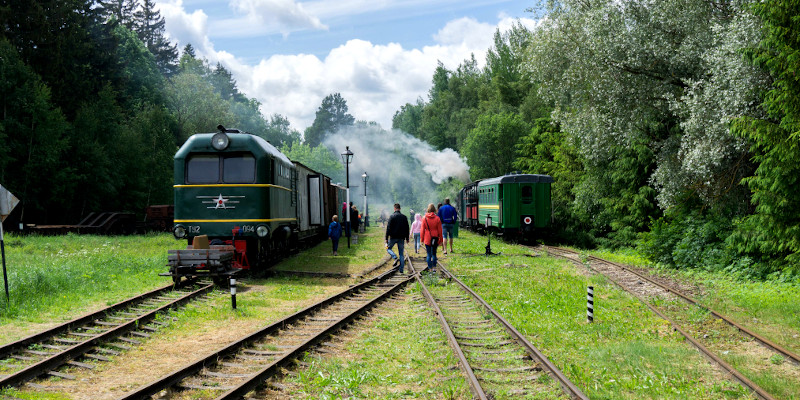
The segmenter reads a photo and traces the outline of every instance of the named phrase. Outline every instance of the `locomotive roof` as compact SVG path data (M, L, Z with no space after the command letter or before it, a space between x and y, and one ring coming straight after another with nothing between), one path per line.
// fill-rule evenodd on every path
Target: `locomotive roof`
M258 136L247 133L227 133L231 140L228 149L221 151L214 150L211 146L211 139L215 133L199 133L191 136L178 151L175 158L184 157L191 152L198 152L221 153L235 151L253 151L254 147L258 147L265 153L291 165L292 161L266 140Z
M497 184L520 183L553 183L554 179L550 175L532 174L512 174L503 176L481 180L478 186L484 186Z

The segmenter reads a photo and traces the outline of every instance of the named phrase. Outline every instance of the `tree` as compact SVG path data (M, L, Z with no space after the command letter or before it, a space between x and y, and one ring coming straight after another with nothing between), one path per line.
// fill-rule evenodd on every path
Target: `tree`
M201 132L212 132L220 124L224 125L237 122L235 116L231 111L229 103L223 100L211 84L198 74L184 71L173 77L166 89L166 95L173 115L178 124L180 135L176 140L177 144L181 144L193 134Z
M134 29L150 51L155 56L156 62L163 74L168 75L174 74L177 70L176 59L177 61L177 47L166 39L165 34L165 22L159 11L155 9L155 4L153 0L144 0L139 10L134 13Z
M21 199L22 221L46 221L49 212L55 217L68 206L61 201L69 188L72 165L62 165L61 161L68 150L66 137L69 126L60 110L54 106L50 96L50 89L34 71L26 65L12 45L5 38L0 38L0 111L0 139L4 145L0 147L0 182Z
M116 41L110 32L112 27L102 24L102 18L91 0L20 0L11 2L4 2L4 7L0 9L0 32L17 51L23 62L35 71L49 88L51 99L62 111L68 119L72 119L85 100L93 97L110 81L117 83Z
M528 135L522 137L516 148L517 158L513 165L525 173L551 175L554 179L551 190L554 222L560 229L568 231L567 235L577 238L590 226L587 215L575 206L575 188L584 178L584 166L577 149L571 139L547 118L534 120L533 127Z
M422 113L426 106L424 102L421 98L418 98L416 104L407 103L401 107L401 109L394 114L392 121L392 129L398 129L415 137L420 137L420 126L422 122Z
M306 129L304 135L304 141L312 147L315 147L324 142L325 138L343 127L354 125L355 119L352 115L348 114L348 108L346 102L342 97L340 93L334 93L325 97L316 113L314 121L311 126Z
M292 143L301 141L301 136L300 132L292 128L288 119L280 114L273 114L267 123L265 138L278 148L281 148Z
M473 179L480 179L504 175L512 171L514 161L516 157L515 148L520 138L529 132L529 126L517 114L503 113L505 114L485 115L479 117L475 127L467 137L463 151L470 165L470 172Z
M165 84L165 78L161 74L153 56L138 38L135 33L119 25L113 32L119 43L117 50L117 56L120 72L120 85L122 92L123 101L130 104L140 105L144 103L163 104L164 100L163 88Z
M235 80L232 75L232 73L225 68L218 62L209 78L211 83L223 99L234 101L244 101L244 96L239 91Z
M496 30L494 38L494 47L487 52L487 62L486 69L491 81L494 93L499 103L509 106L512 110L518 110L532 89L532 82L527 70L524 66L527 51L531 38L531 33L519 23L515 23L510 30L505 33Z
M134 13L138 5L138 0L102 0L98 2L98 9L100 13L106 20L110 20L114 19L115 21L128 29L132 30L134 23Z
M800 7L799 0L781 1L770 0L753 4L753 10L764 22L764 38L758 46L746 50L745 54L748 60L768 73L775 81L764 97L762 105L768 116L762 118L743 117L734 122L734 131L750 141L754 159L758 164L755 175L744 180L752 192L752 200L756 208L754 214L746 218L731 241L742 252L766 261L773 261L773 269L800 272L800 223L797 218L800 213L800 186L797 181L800 176L800 83L798 60L800 56L800 28L797 23L797 11Z
M298 140L289 143L279 149L290 159L301 163L316 171L324 174L330 177L335 181L344 181L344 168L336 155L323 145L313 147L306 143L302 143Z

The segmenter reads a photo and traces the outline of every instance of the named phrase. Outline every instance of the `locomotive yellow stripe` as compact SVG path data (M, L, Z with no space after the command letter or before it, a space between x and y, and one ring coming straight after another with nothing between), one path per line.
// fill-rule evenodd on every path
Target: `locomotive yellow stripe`
M479 209L495 209L499 210L500 208L500 206L498 205L479 205Z
M274 188L286 190L291 192L292 190L288 188L282 186L269 184L205 184L201 185L174 185L173 188L199 188L222 187L233 187L256 188Z
M220 223L243 222L275 222L296 221L296 218L277 218L273 219L233 219L225 220L221 219L197 220L174 220L174 223Z

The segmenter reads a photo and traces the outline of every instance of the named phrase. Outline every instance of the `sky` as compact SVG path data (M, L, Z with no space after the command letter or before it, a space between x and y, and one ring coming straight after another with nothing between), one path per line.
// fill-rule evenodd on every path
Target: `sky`
M155 0L166 23L167 36L181 49L188 43L192 44L198 57L207 59L213 66L218 62L233 73L240 91L261 102L263 115L280 114L288 118L293 128L302 131L313 122L315 114L325 96L339 92L346 101L350 112L357 120L375 121L390 129L392 116L406 103L415 103L419 97L426 101L434 70L439 62L452 71L473 53L480 66L484 65L486 52L492 45L494 31L507 30L517 21L532 28L535 16L525 10L536 5L536 1L504 0L406 0L402 1L372 0L304 1L282 0Z

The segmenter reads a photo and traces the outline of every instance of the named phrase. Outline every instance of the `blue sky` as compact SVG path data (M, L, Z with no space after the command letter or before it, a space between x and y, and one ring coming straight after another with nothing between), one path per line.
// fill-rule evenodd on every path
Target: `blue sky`
M481 63L492 42L492 34L497 28L506 29L519 18L528 26L534 26L533 15L524 10L536 4L528 1L444 0L418 0L396 1L373 0L307 1L281 0L156 0L167 23L167 34L181 47L191 42L198 54L213 63L220 62L232 71L242 91L260 101L265 115L278 113L288 117L294 128L301 131L313 121L314 114L325 95L341 92L356 119L377 121L386 128L390 128L392 115L405 103L426 97L433 71L440 60L449 68L454 68L472 53Z

